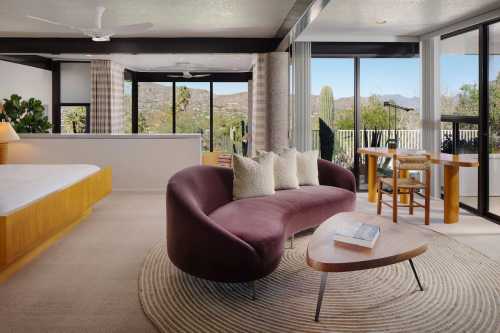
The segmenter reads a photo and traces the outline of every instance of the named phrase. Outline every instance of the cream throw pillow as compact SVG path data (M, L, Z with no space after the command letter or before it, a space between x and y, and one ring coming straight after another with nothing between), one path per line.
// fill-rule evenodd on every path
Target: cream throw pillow
M233 186L233 199L235 200L253 197L271 195L275 193L274 175L273 168L273 154L264 154L254 159L252 159L238 155L233 155L233 169L234 173Z
M297 175L297 152L295 148L289 148L282 150L278 155L272 152L258 151L258 156L263 156L266 154L272 154L274 158L274 174L275 190L294 189L299 188L299 181Z
M318 170L318 166L317 161L319 152L315 150L316 151L297 152L297 174L300 185L319 185Z

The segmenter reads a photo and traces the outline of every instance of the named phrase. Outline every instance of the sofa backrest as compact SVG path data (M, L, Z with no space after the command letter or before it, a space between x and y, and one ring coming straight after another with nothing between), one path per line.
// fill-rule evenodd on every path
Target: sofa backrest
M178 197L183 201L193 202L207 215L219 207L232 201L233 171L229 168L210 166L194 166L185 169L172 176L168 185L168 190L170 194Z

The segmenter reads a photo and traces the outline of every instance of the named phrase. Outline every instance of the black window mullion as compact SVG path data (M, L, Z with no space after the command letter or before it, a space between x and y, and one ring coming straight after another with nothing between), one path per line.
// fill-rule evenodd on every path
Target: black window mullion
M135 73L132 73L132 112L131 116L132 126L132 133L138 133L139 128L138 127L138 82Z
M209 127L210 127L209 131L210 139L210 145L209 143L210 148L210 152L213 152L213 143L214 137L213 128L214 130L213 122L214 124L213 119L214 114L213 111L213 81L211 81L210 84L210 112L209 110L210 114L210 123Z
M487 213L489 209L489 154L488 150L489 130L489 97L488 88L489 84L488 79L489 64L488 25L482 24L479 28L479 132L479 158L478 197L478 209L480 214L483 215Z
M359 192L360 183L359 178L360 180L360 156L357 151L360 147L359 130L361 126L361 108L360 85L360 57L354 57L354 150L355 148L354 157L354 174L356 179L357 189Z
M172 83L172 133L176 133L176 83L174 80Z

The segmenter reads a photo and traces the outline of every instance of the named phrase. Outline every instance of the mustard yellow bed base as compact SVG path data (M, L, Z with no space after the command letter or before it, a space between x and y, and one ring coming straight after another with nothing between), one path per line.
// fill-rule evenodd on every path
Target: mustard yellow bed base
M111 192L112 186L112 171L110 167L106 167L65 189L50 194L8 215L0 216L0 276L8 270L9 266L14 266L24 258L40 252L40 248L48 247L46 243L62 232L88 215L95 203Z

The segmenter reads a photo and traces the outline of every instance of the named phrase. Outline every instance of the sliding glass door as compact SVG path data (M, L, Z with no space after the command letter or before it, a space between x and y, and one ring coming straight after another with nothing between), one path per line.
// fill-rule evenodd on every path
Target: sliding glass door
M420 118L420 63L419 58L360 58L360 102L361 106L360 115L360 147L387 147L389 140L396 140L399 148L412 149L422 149ZM360 170L359 187L366 190L367 180L367 167L365 158L360 158ZM378 173L386 176L392 173L392 166L390 159L380 159L378 169Z
M311 63L312 135L313 149L319 150L323 159L329 159L354 171L358 179L358 188L365 191L367 187L367 170L365 158L356 155L357 147L379 146L386 147L388 139L396 137L401 148L421 149L420 98L420 63L418 57L373 58L353 56L349 58L325 57L313 58ZM390 164L382 160L378 171L390 173Z
M488 60L489 66L488 70L489 84L489 101L488 105L489 139L488 149L489 171L489 189L488 193L489 199L489 212L500 217L500 23L489 25L489 51Z
M500 221L500 23L500 22L489 22L483 23L466 30L457 31L441 37L441 61L440 65L441 87L441 115L442 151L448 153L465 154L479 161L479 168L460 168L460 198L461 206L483 216Z
M479 112L479 31L475 29L461 34L452 36L442 40L440 45L441 89L440 107L442 116L441 131L441 150L445 153L462 154L474 159L479 160L479 138L478 134ZM478 209L478 168L460 168L460 202L474 209Z
M311 94L312 112L311 127L313 148L321 151L322 158L331 160L349 169L353 169L355 152L354 111L354 58L313 58L311 64Z

